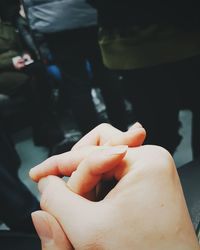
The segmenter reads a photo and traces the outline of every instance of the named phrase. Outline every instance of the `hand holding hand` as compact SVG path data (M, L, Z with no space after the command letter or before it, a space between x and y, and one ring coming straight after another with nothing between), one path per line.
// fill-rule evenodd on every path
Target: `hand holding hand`
M30 174L34 180L39 181L39 189L41 193L41 205L42 209L48 212L35 212L38 213L43 213L43 216L48 219L47 225L51 228L50 240L45 241L44 234L38 231L43 243L43 250L49 250L53 249L57 250L72 249L133 249L148 250L152 249L157 250L199 250L199 246L195 234L188 212L179 180L173 160L171 156L167 151L160 147L154 146L143 146L132 148L128 148L125 146L84 146L90 144L95 144L90 136L87 140L83 139L72 151L49 159L32 170ZM114 178L118 181L117 185L101 200L97 202L91 201L91 192L98 196L96 188L103 180L110 180ZM53 176L41 178L49 174L62 175L71 175L67 184L60 178ZM33 214L33 219L37 229L39 224L37 214ZM62 239L63 244L55 244L58 237ZM55 222L60 229L55 231ZM111 139L106 138L102 144ZM43 233L47 231L45 226Z

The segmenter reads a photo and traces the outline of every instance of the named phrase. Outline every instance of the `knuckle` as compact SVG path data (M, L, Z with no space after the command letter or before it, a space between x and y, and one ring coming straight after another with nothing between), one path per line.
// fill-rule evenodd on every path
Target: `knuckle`
M56 155L52 155L54 156L49 157L45 162L48 167L49 164L49 166L53 165L51 166L58 166L58 156Z
M156 161L155 167L157 171L159 168L159 173L161 170L165 174L171 173L175 168L175 164L172 156L167 149L164 148L160 146L153 146L153 157L155 157Z
M107 129L113 127L108 123L102 123L96 127L101 130Z

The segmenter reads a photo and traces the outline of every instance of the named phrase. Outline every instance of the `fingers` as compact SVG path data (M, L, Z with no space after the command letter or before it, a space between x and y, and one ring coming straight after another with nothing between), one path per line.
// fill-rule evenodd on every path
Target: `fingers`
M127 151L128 147L126 146L114 146L116 147L99 148L101 149L95 151L95 154L92 154L87 158L82 161L75 172L74 171L72 175L69 179L67 183L68 187L74 192L82 196L93 190L103 177L104 175L108 173L112 170L117 167L124 157Z
M75 150L81 147L90 145L94 145L96 146L105 144L108 140L112 137L118 136L122 134L122 132L111 125L106 123L103 123L96 127L87 134L81 139L73 146L72 150Z
M49 175L64 176L71 176L72 172L74 172L77 168L81 161L86 158L92 153L94 153L98 150L98 146L91 146L87 147L81 148L76 151L71 151L58 155L49 158L40 164L30 170L29 175L32 180L38 182L40 179ZM104 147L99 148L103 150Z
M29 173L30 178L34 181L38 182L40 178L42 178L48 175L66 176L70 176L72 172L76 169L79 163L92 152L96 149L96 147L90 146L90 147L81 148L78 152L76 151L71 151L58 155L53 156L49 158L40 164L31 169Z
M123 132L108 124L102 124L98 126L82 138L79 142L75 144L72 150L75 150L81 147L91 145L97 145L95 146L107 144L108 145L120 145L137 146L141 145L143 143L146 136L146 133L144 129L140 123L136 122L127 132Z
M130 147L136 147L142 145L146 137L146 132L144 128L138 123L136 123L127 131L122 133L115 137L114 136L110 138L111 139L107 141L106 145L127 145Z
M53 216L48 213L44 211L37 211L33 213L32 214L32 219L37 232L39 237L40 237L42 248L42 250L72 250L73 248L66 235L63 231L60 225Z
M138 146L142 144L145 138L146 134L145 130L139 123L135 123L127 132L123 132L107 124L103 124L97 127L79 141L74 147L72 151L66 153L51 157L42 163L32 169L29 174L32 180L37 182L39 179L44 177L48 175L66 176L70 176L72 172L76 169L77 165L95 148L89 148L88 145L119 145ZM77 150L79 149L78 154Z

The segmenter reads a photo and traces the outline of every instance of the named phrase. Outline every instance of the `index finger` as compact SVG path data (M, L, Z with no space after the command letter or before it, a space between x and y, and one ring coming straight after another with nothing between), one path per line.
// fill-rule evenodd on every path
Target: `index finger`
M89 147L85 147L78 150L78 152L76 151L71 151L58 155L53 156L47 159L30 170L29 175L32 180L36 182L38 182L40 179L49 175L64 176L70 176L72 172L76 169L80 162L92 152L96 149L96 147L90 146Z

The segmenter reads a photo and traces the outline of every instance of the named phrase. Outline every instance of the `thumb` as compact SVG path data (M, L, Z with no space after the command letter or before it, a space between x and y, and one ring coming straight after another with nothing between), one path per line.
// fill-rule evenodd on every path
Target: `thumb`
M49 213L42 211L37 211L33 213L32 214L32 219L37 232L39 237L40 237L42 248L42 250L72 250L73 248L67 237L63 231L61 227L54 217L49 214Z
M90 201L74 193L68 188L66 184L61 178L54 176L50 176L43 178L39 181L38 186L39 190L41 193L41 208L46 211L53 215L60 224L67 235L73 246L73 242L75 239L75 237L80 239L83 237L83 233L82 229L87 228L90 223L94 218L89 214L94 214L94 204Z

